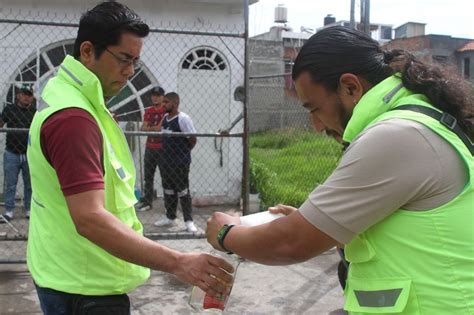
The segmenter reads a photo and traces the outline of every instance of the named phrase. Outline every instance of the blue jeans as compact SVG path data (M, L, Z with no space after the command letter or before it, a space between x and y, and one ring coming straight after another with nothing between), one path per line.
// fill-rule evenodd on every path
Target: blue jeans
M78 307L78 300L85 296L57 291L52 289L39 287L35 284L36 289L42 312L46 315L69 315L77 313L78 314L101 314L105 315L114 314L114 315L121 314L130 314L130 303L127 295L120 295L127 300L127 305L126 309L120 308L118 309L116 305L112 305L102 300L108 296L102 297L98 296L89 298L86 303L99 305L99 307L93 310L89 308L89 312L83 310L83 307Z
M25 210L30 210L31 196L31 186L29 170L27 161L26 154L17 154L10 152L6 150L4 154L4 181L5 185L4 188L5 208L7 212L13 211L15 207L15 201L16 189L18 181L19 174L21 169L24 188L24 206Z
M46 288L36 286L37 293L40 303L41 309L45 315L67 315L72 313L72 302L75 295L62 292Z

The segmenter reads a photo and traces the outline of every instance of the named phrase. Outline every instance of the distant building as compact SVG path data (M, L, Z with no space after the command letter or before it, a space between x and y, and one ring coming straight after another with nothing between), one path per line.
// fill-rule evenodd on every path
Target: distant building
M251 59L252 66L250 71L250 75L255 74L259 75L266 74L285 74L285 86L286 90L291 90L293 87L293 83L289 74L291 74L294 61L300 49L313 34L306 32L296 32L285 26L273 26L269 32L261 34L251 38L251 44L253 48L258 50L258 45L269 46L274 46L269 52L273 52L273 56L269 56L265 53L252 54ZM262 71L263 69L262 64L271 65L269 71Z
M425 24L421 23L409 22L400 26L395 29L395 39L383 46L386 49L403 49L409 51L422 61L430 63L440 64L446 66L451 66L462 76L466 79L474 83L474 40L465 38L456 38L446 35L424 35Z
M393 25L376 23L371 23L370 26L371 37L377 41L382 44L392 40L393 32ZM350 27L350 21L344 20L336 21L333 16L328 15L324 20L324 26L317 29L317 32L329 27L336 26L343 26ZM356 23L356 28L359 30L363 30L363 25L360 23Z
M254 36L249 41L249 53L250 65L249 69L250 81L249 106L249 128L251 132L309 124L308 115L295 98L295 92L291 74L295 58L302 47L313 34L311 29L302 27L300 32L295 32L286 25L287 9L280 5L275 10L275 20L276 26L271 27L268 32Z
M250 38L249 45L250 69L249 120L250 132L296 126L310 126L307 113L300 105L296 97L296 93L291 75L294 62L301 48L313 34L313 29L301 27L300 32L296 32L287 26L287 9L280 5L275 10L275 26L271 27L269 31ZM393 27L388 24L371 24L371 33L372 37L382 43L387 42L392 39ZM324 18L324 26L316 30L338 25L349 26L349 21L336 21L335 16L329 15Z
M425 34L425 23L412 22L408 22L396 28L395 29L395 39L400 38L408 38L412 37L421 36Z
M461 65L461 73L465 79L469 80L474 83L474 41L471 41L465 45L461 48L457 50L457 55Z

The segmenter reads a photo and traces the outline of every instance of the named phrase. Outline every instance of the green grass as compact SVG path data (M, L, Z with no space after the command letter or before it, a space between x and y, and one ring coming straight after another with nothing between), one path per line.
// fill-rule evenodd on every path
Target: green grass
M341 145L325 136L317 134L311 131L298 129L284 129L252 134L249 141L250 145L250 173L251 189L259 191L263 208L280 203L298 207L305 201L309 193L329 176L336 166L341 154Z

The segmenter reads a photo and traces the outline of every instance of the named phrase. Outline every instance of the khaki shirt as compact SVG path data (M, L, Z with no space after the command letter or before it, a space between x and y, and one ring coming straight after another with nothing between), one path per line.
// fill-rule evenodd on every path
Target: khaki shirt
M401 119L389 119L373 125L360 134L349 146L336 169L326 181L315 189L299 210L306 219L317 228L339 242L347 243L354 237L400 208L411 211L422 211L432 209L449 201L458 195L468 181L466 166L452 146L428 128L417 122Z

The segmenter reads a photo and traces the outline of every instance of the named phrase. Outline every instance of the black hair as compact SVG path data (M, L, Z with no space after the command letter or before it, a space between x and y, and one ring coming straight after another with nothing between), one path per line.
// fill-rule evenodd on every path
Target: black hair
M133 10L118 2L102 2L82 15L79 23L79 27L77 37L75 41L73 54L74 58L79 59L80 55L80 47L83 42L89 41L94 45L95 51L95 57L98 59L108 46L119 44L122 33L131 33L143 38L149 34L149 28Z
M474 111L472 89L465 80L445 69L424 63L407 51L401 50L383 51L377 42L365 33L344 26L335 26L324 29L312 36L302 48L295 61L292 74L294 81L304 72L308 72L314 82L321 84L331 91L337 91L340 76L345 73L351 73L361 77L374 86L394 73L399 73L404 86L413 92L423 94L429 99L432 105L441 110L450 114L456 118L462 130L472 139L474 135Z
M180 99L179 95L175 92L168 92L170 93L166 93L164 97L177 103L178 105L180 101Z
M166 93L165 92L163 88L159 86L154 87L151 91L152 96L153 95L157 95L162 96Z

